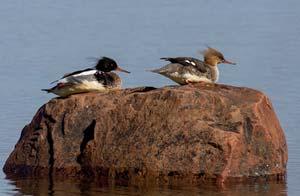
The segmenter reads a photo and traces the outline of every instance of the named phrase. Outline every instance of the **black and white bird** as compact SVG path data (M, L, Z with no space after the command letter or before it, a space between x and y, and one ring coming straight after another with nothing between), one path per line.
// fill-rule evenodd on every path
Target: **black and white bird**
M117 74L111 71L119 71L127 73L131 73L119 67L115 60L107 57L104 57L99 60L94 68L90 68L73 72L66 74L60 79L53 82L52 83L56 82L57 84L53 87L49 89L41 89L49 93L53 93L62 97L65 97L74 94L82 93L87 92L92 92L96 91L101 92L112 89L121 89L121 78Z
M151 70L152 72L160 74L169 78L175 82L181 85L187 84L189 83L204 82L214 83L218 81L219 77L219 71L217 65L222 63L225 64L231 64L235 65L235 63L229 61L224 58L223 54L214 48L208 47L203 53L204 57L204 61L191 57L165 57L160 59L172 62L163 67L158 69Z

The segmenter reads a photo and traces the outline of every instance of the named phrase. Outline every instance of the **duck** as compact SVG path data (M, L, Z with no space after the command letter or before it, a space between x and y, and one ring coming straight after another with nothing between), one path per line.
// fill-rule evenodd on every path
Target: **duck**
M112 71L118 71L127 73L131 73L126 70L121 68L116 62L116 61L111 58L106 57L102 57L93 68L89 68L72 72L66 74L58 80L51 83L58 83L54 87L47 89L41 89L46 92L55 94L61 97L66 97L74 94L90 92L103 92L108 90L119 89L121 88L122 82L121 78L115 73Z
M163 57L160 59L171 62L170 63L158 69L150 70L150 71L164 76L168 78L181 85L193 83L203 82L208 83L215 83L219 80L219 75L218 64L229 64L236 65L236 63L226 60L221 52L216 49L209 47L202 52L204 57L203 61L196 58L190 57Z

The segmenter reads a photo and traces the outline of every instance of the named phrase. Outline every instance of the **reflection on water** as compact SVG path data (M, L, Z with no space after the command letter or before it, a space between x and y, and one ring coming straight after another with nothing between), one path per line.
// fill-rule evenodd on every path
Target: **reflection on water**
M220 195L237 196L244 195L242 196L255 195L287 195L286 188L286 184L283 182L254 182L246 184L239 183L235 184L225 185L221 187L211 183L207 183L197 186L167 186L147 187L111 185L113 183L107 183L95 182L87 180L57 180L41 179L25 178L23 179L16 179L12 182L17 188L18 192L24 195L57 195L55 196L64 195L103 195L147 195L151 196L160 195L165 196L170 195L188 195L192 196L201 195ZM15 192L11 192L11 194L15 194Z

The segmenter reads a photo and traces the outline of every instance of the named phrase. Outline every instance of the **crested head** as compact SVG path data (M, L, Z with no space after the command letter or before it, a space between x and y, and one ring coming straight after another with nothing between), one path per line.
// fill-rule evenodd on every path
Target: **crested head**
M209 47L207 49L202 52L202 53L204 57L204 62L209 65L214 66L218 65L216 64L224 63L231 64L235 64L235 63L225 60L224 55L219 51L213 48Z
M118 71L119 71L127 73L131 73L125 70L120 68L116 62L116 61L111 58L105 57L101 57L103 58L99 59L95 67L98 71L106 72L115 71L113 70Z
M95 67L96 69L100 71L107 72L117 69L118 66L115 60L112 59L107 57L101 57L103 58L99 59Z

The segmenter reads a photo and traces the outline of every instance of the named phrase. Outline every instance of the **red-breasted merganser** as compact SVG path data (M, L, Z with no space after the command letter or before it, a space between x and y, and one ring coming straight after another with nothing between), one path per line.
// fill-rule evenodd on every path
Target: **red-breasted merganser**
M219 71L217 65L222 63L225 64L231 64L235 65L235 63L225 60L223 54L214 48L208 47L204 52L203 50L204 61L195 58L189 57L177 57L173 58L165 57L160 59L164 60L172 62L171 63L159 69L151 70L152 72L160 74L169 78L177 83L181 85L198 82L205 82L214 83L218 81L219 75Z
M102 92L107 90L116 89L121 89L121 79L117 74L111 71L120 71L128 73L131 73L119 67L116 62L112 58L104 57L99 60L94 68L90 68L73 72L66 74L60 79L53 82L57 82L56 86L49 89L41 89L47 92L56 94L62 97L65 97L74 94L82 93L87 92Z

